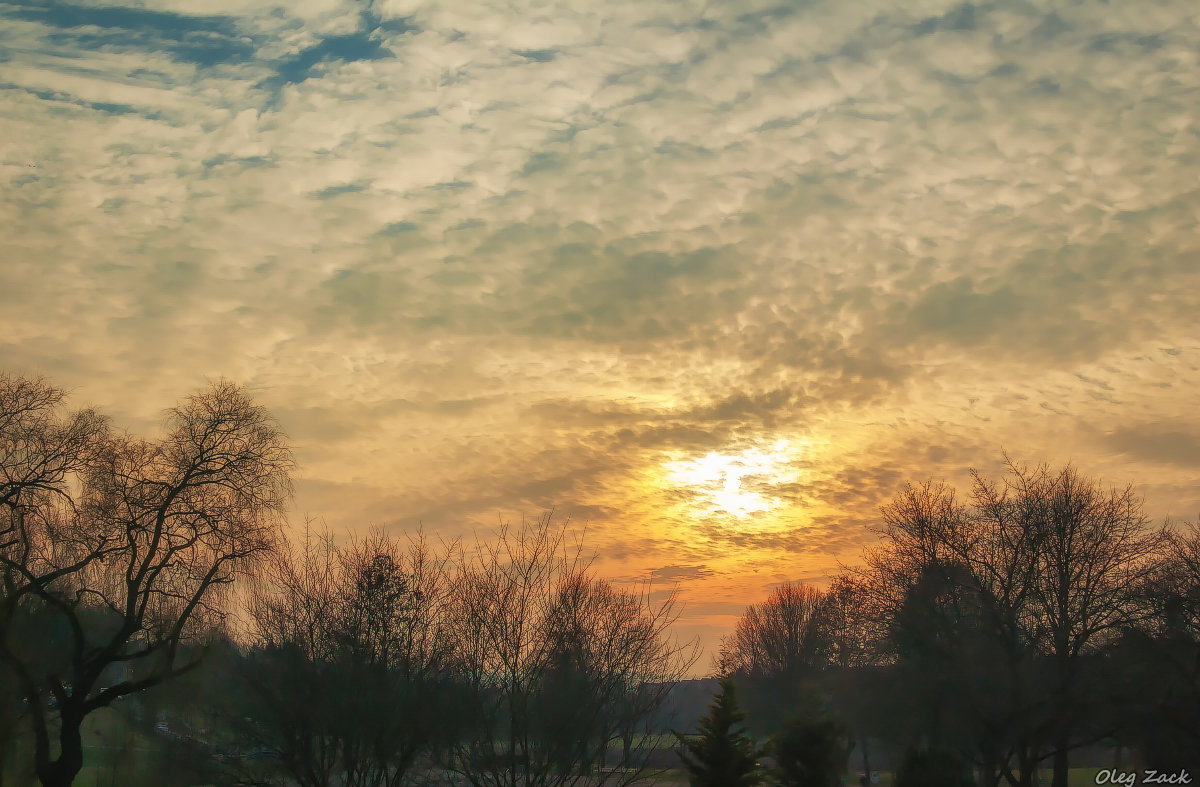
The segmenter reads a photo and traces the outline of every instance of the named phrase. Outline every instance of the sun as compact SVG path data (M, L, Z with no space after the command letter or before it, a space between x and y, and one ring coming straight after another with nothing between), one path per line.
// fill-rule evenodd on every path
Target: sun
M725 513L741 519L756 513L772 510L782 505L782 501L769 494L771 487L795 480L796 474L792 447L788 440L780 439L764 447L751 447L736 453L712 452L698 459L684 460L675 459L664 464L666 484L692 492L706 513Z

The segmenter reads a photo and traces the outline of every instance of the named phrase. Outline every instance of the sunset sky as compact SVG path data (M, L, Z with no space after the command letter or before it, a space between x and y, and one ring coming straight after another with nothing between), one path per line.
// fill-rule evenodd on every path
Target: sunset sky
M874 539L878 508L908 479L964 481L971 466L994 473L1005 449L1019 461L1069 461L1113 484L1135 483L1155 521L1200 513L1200 7L1191 0L961 4L931 0L510 2L151 0L138 4L0 2L0 370L43 375L136 433L155 435L165 408L214 377L243 382L290 434L300 465L293 521L318 516L340 531L378 525L458 537L552 509L586 530L603 575L679 585L687 605L678 631L713 646L743 608L786 580L823 581Z

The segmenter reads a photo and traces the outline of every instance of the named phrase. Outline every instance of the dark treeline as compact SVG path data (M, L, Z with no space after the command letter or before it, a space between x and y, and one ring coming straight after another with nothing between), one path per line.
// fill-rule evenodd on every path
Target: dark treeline
M751 728L768 735L798 724L809 726L808 740L833 728L858 744L861 770L869 776L871 742L900 753L897 784L925 787L940 785L1033 786L1039 769L1051 769L1054 787L1066 787L1072 752L1103 747L1125 766L1196 777L1200 759L1200 527L1152 527L1131 488L1108 489L1069 466L1028 468L1008 460L1004 476L993 480L976 473L967 498L943 483L908 485L882 512L881 542L865 551L863 565L845 570L825 591L802 585L782 585L765 603L750 607L722 648L716 669L742 687Z
M187 399L168 414L165 437L153 443L118 433L93 411L62 412L63 393L40 380L0 376L0 570L4 578L0 607L0 752L19 758L44 787L70 786L96 751L157 745L171 756L156 776L127 774L125 779L164 784L170 771L220 783L379 787L431 780L476 785L630 784L658 765L661 719L669 694L697 660L697 647L677 644L668 631L678 614L675 593L621 589L596 576L565 528L545 518L500 531L492 541L431 547L422 537L404 541L378 531L340 546L326 533L287 537L282 514L291 489L292 458L276 425L240 388L223 382ZM116 727L129 735L101 736L107 746L90 744L88 736Z
M236 386L218 382L169 411L164 437L150 442L116 431L96 412L65 410L63 393L41 380L0 375L0 777L18 785L123 784L238 784L377 787L421 783L487 785L628 785L683 765L693 784L757 783L767 753L774 782L799 785L838 785L853 750L870 778L872 757L894 760L899 785L1032 785L1038 768L1053 768L1055 787L1064 787L1073 753L1098 744L1125 751L1141 765L1167 771L1195 767L1200 735L1200 534L1195 526L1152 528L1130 489L1109 490L1074 470L1010 464L1002 479L976 478L968 496L934 483L908 487L884 509L880 542L825 589L788 584L745 612L715 663L721 686L706 717L683 707L708 703L684 677L696 661L696 647L678 643L669 632L679 613L674 592L620 588L595 575L580 543L547 516L468 545L376 532L342 543L312 526L289 537L284 518L294 464L284 437L267 413ZM127 763L149 749L163 755L139 772Z
M576 543L566 544L566 529L552 525L548 516L465 550L455 544L435 551L422 538L403 543L379 531L339 548L327 534L315 539L310 533L293 552L279 551L251 596L249 645L240 667L242 706L229 717L243 719L237 738L278 758L279 769L299 785L400 785L432 776L474 785L533 784L630 784L653 766L659 737L647 736L671 689L694 663L696 649L674 645L667 629L675 618L675 595L653 603L648 585L637 592L620 590L592 574Z

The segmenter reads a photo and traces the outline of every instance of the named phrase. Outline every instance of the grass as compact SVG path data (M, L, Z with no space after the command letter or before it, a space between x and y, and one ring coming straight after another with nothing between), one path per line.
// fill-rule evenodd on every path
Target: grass
M85 766L75 781L75 787L160 787L172 783L189 787L202 784L202 779L186 781L178 771L178 761L173 759L162 737L130 722L124 715L111 709L101 709L88 718L84 726ZM30 760L15 753L2 783L18 787L32 787L36 785ZM1068 787L1093 787L1099 768L1073 768L1069 774ZM666 772L658 783L681 787L688 784L686 770L673 769ZM657 743L663 748L673 748L674 736L656 735L651 741L640 735L638 744ZM893 787L893 773L880 771L879 787ZM858 770L854 767L846 776L844 784L856 787ZM1050 771L1045 769L1040 784L1050 784ZM612 754L619 755L619 748L614 748Z
M1094 787L1096 774L1103 769L1097 768L1074 768L1069 771L1068 787ZM659 783L680 786L688 784L686 771L681 770L672 770L667 772ZM890 772L879 772L880 778L877 787L894 787L894 774ZM851 787L856 787L858 771L847 772L843 783ZM1041 785L1049 785L1051 781L1051 771L1047 769L1042 772Z
M154 736L131 724L123 714L110 708L102 708L89 715L82 730L84 749L84 767L74 781L74 787L163 787L172 764L163 742ZM10 758L3 783L17 787L32 787L37 784L34 773L30 740L18 742Z

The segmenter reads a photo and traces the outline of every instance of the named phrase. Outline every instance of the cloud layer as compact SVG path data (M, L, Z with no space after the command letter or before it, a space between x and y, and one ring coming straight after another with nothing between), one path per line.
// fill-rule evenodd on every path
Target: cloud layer
M968 467L997 468L1002 447L1021 459L1075 462L1115 483L1136 482L1154 516L1190 517L1200 508L1200 435L1189 419L1200 377L1200 337L1195 318L1200 275L1200 49L1200 15L1183 0L1112 5L1048 3L660 2L450 4L412 0L207 3L204 16L177 0L126 6L59 1L0 5L0 367L50 376L135 429L154 430L162 408L212 376L247 383L293 435L304 468L297 507L340 526L416 525L454 536L549 507L583 521L608 573L682 583L690 604L687 625L710 640L775 582L824 577L871 539L875 511L905 479L964 478Z

